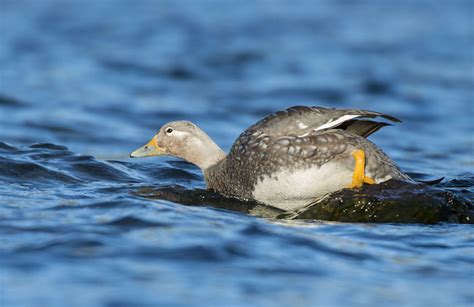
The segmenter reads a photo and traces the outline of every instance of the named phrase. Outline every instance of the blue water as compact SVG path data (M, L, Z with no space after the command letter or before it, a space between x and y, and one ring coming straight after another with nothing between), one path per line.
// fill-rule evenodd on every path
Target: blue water
M330 306L471 306L474 299L474 234L472 225L343 224L318 221L285 222L256 217L243 213L148 198L136 192L143 188L183 187L187 189L205 188L202 176L196 167L172 158L128 159L128 153L147 142L164 122L183 118L196 122L227 151L241 131L265 115L296 104L373 109L404 119L402 124L383 129L370 138L381 147L407 172L419 180L446 176L444 186L474 202L474 5L472 1L97 1L34 1L0 0L0 306Z

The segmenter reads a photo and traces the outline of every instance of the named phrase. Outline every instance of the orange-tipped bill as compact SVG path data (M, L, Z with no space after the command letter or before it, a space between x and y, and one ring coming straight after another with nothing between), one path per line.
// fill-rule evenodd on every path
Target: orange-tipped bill
M144 146L132 152L130 155L131 158L154 156L162 155L166 153L165 149L158 146L157 142L156 137L153 137L151 141L149 142Z

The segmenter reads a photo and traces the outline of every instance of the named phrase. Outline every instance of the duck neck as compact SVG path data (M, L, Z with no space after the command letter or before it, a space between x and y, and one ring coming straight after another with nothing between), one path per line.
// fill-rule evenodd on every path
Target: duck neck
M226 154L211 138L206 136L206 140L195 145L193 150L186 159L186 160L196 165L204 172L221 161L226 158Z
M205 156L205 158L201 160L199 164L198 165L201 169L204 172L221 161L226 158L226 154L216 143L212 142L212 144L209 144L209 148L207 148Z

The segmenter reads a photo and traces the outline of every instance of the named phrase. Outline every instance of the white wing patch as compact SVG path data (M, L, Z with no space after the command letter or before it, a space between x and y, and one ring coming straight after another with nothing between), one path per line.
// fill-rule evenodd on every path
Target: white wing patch
M298 121L297 120L297 124L298 128L303 129L309 128L308 127L308 126L302 122Z
M362 115L345 115L335 120L331 120L315 129L313 130L316 131L332 128L344 122L357 117L359 117Z

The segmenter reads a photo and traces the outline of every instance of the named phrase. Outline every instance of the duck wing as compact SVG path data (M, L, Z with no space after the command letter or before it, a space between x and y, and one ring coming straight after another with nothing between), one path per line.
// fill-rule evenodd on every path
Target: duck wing
M361 136L366 137L383 127L389 125L388 123L365 120L359 120L361 119L381 117L394 122L402 122L393 116L373 111L353 109L340 109L319 107L299 106L295 106L272 114L259 121L247 129L240 137L256 134L264 134L273 138L277 138L292 135L305 136L317 131L332 129L342 129Z
M382 117L394 122L400 122L400 120L392 116L377 112L365 110L349 109L339 109L319 107L295 106L285 110L277 112L266 117L251 126L240 135L234 143L230 151L230 156L239 159L245 155L252 155L256 152L260 155L268 150L269 145L287 137L298 139L297 142L305 143L302 139L309 136L318 135L325 131L332 130L343 130L359 136L366 137L375 132L381 128L390 124L383 122L372 121L364 118L371 118ZM303 152L311 151L315 144L311 144L310 148L306 148Z

